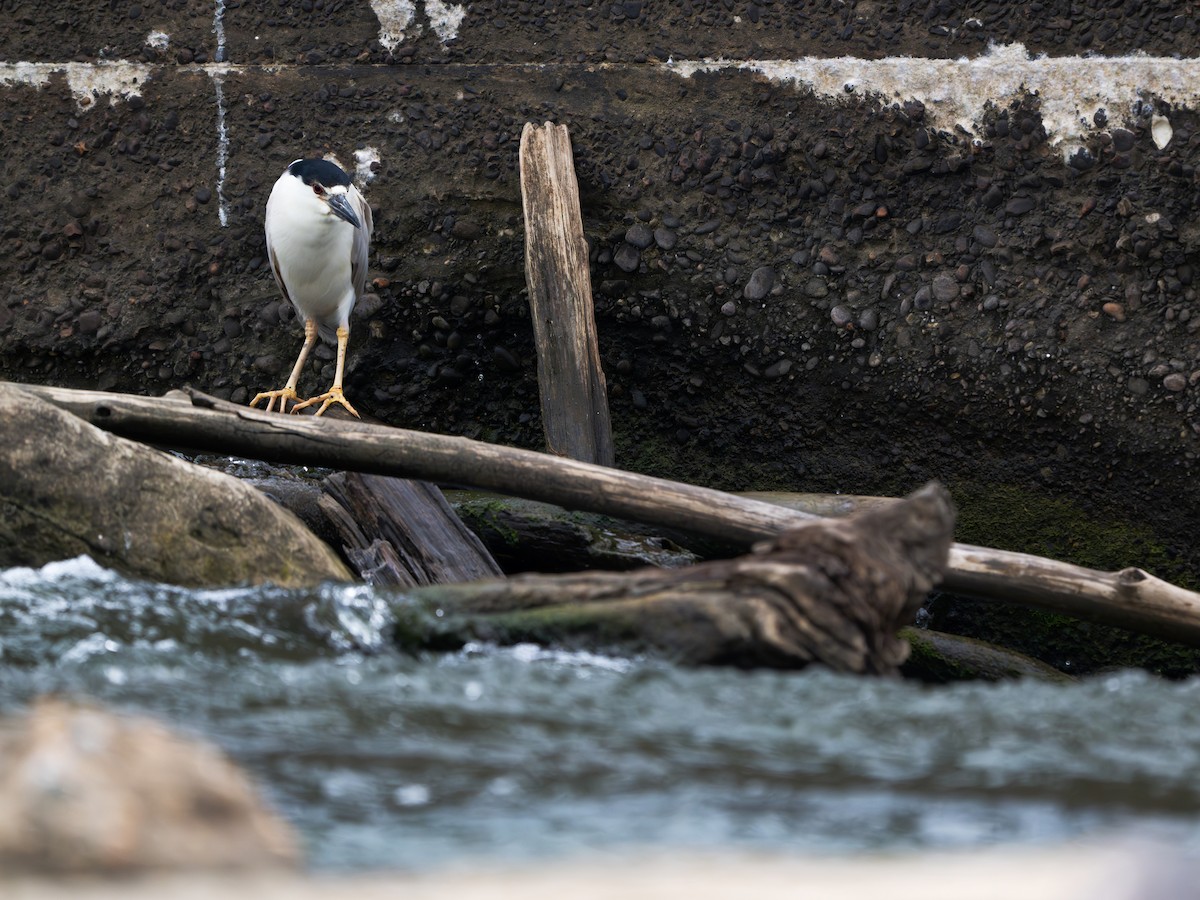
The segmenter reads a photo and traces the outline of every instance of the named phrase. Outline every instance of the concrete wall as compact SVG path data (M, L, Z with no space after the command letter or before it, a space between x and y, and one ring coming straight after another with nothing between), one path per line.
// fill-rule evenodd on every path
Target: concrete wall
M538 446L536 386L524 301L517 143L525 121L559 120L572 128L598 315L619 442L618 463L738 486L797 486L858 491L909 489L928 476L1032 481L1068 493L1177 498L1194 471L1200 422L1195 270L1199 264L1196 11L1149 5L942 3L545 2L399 3L305 0L290 3L169 0L158 3L16 3L0 40L4 203L0 377L159 394L184 382L239 401L284 380L300 334L263 265L262 210L272 182L292 158L326 151L361 169L376 214L375 287L355 316L348 390L358 407L392 422ZM330 377L331 352L324 347L300 387L314 393Z

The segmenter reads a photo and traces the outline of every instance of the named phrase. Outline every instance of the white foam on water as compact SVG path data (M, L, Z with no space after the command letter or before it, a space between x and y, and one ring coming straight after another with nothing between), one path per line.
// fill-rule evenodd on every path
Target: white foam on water
M87 555L81 555L70 559L50 562L38 568L24 567L16 567L0 570L0 586L23 587L33 584L43 585L47 582L74 581L113 582L121 577L111 570L104 568Z
M545 647L532 643L519 643L507 648L506 652L518 661L526 663L539 663L578 669L597 669L621 673L629 671L638 661L627 657L617 657L581 650L567 650ZM468 644L464 650L475 645Z

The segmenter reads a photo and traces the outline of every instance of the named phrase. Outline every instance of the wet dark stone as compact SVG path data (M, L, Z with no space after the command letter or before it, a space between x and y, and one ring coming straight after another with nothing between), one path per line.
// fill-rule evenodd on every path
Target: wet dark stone
M836 305L830 311L830 317L834 325L840 328L844 328L853 322L853 313L848 307L841 305Z
M639 250L644 250L650 247L654 242L654 233L644 224L639 223L630 227L625 234L625 241Z
M986 248L990 249L995 247L998 242L998 237L996 233L992 228L981 224L974 227L972 236L977 243Z
M1094 166L1095 160L1091 153L1085 148L1081 148L1070 157L1069 162L1070 166L1079 171L1085 171L1090 169Z
M520 361L518 357L505 347L501 345L497 345L493 349L492 353L495 364L503 371L514 372L520 370Z
M1026 197L1016 197L1009 201L1005 206L1005 210L1008 214L1015 215L1022 215L1027 213L1034 209L1036 204L1032 198Z
M99 329L102 323L102 317L99 311L95 310L86 310L79 315L78 324L80 332L84 334L95 334Z
M1120 152L1126 152L1134 148L1136 137L1133 132L1127 130L1122 128L1115 128L1111 133L1112 140L1114 149Z
M450 231L451 236L457 239L469 241L473 241L479 239L483 234L482 226L476 221L469 219L460 219L456 220Z
M942 303L947 303L957 298L959 294L959 287L954 277L945 273L940 273L933 279L932 290L935 299Z
M640 253L638 249L630 244L623 241L616 249L613 255L613 261L623 272L632 273L638 269L640 262Z
M747 300L756 301L766 297L774 285L775 279L775 270L767 265L754 270L743 290L743 295Z
M804 291L805 295L815 299L819 299L828 295L829 290L825 280L819 277L813 277L805 284Z
M769 379L776 379L784 376L789 372L793 365L792 361L787 359L782 359L769 366L763 371L763 375Z
M453 386L460 384L464 381L464 375L455 368L450 366L444 366L438 372L436 381L444 385Z
M251 365L254 370L265 375L275 375L279 373L282 367L279 359L272 355L264 355L255 358Z
M930 229L933 234L944 234L949 233L957 229L961 222L962 218L961 214L954 212L940 217L933 222Z
M361 297L355 306L353 313L355 317L366 320L378 314L383 306L382 298L376 293L372 292L368 292Z
M990 285L995 285L997 276L996 269L994 264L991 259L985 258L980 264L980 273L986 282Z
M677 237L675 232L666 227L660 227L655 229L653 234L654 240L658 247L664 250L671 250L677 245Z

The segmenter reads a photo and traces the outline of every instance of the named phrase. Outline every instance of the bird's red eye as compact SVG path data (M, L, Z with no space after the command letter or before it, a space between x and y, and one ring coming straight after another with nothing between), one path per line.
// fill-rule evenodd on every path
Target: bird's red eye
M322 185L318 184L313 184L313 192L318 196L322 196L325 194L325 190Z

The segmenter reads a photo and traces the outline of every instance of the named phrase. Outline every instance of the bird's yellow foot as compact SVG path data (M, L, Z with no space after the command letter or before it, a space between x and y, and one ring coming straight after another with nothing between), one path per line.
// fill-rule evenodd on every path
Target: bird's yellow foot
M284 413L289 412L286 405L288 401L298 402L299 398L294 389L289 386L278 390L262 392L256 395L249 403L249 407L256 407L259 402L264 399L269 400L264 410L271 413L277 400L279 401L279 412Z
M334 387L327 392L309 399L296 405L292 411L294 413L320 402L322 406L313 414L320 417L334 403L340 404L354 416L360 418L359 414L345 398L341 388Z

